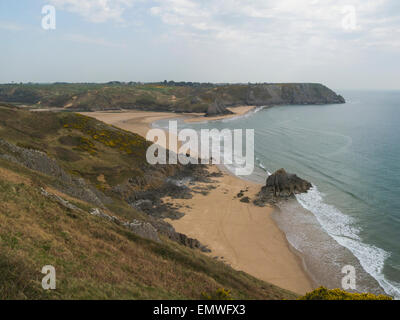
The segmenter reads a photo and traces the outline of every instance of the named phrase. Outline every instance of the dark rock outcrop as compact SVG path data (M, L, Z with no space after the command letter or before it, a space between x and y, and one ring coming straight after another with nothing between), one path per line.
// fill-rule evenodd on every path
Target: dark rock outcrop
M148 222L142 221L135 219L131 222L123 222L120 218L104 213L102 209L96 208L92 208L89 213L94 216L105 219L118 225L121 225L127 228L132 232L137 235L143 238L152 240L159 243L161 242L157 230L153 225ZM42 195L58 203L64 207L68 209L73 211L77 211L81 213L86 213L85 211L79 208L65 199L59 196L54 194L47 191L43 188L39 188Z
M250 198L247 196L242 198L241 197L240 202L246 203L250 203Z
M265 205L267 203L274 203L281 199L286 199L296 194L303 193L307 192L312 186L309 182L298 177L297 175L288 173L283 169L278 169L275 173L271 175L267 178L266 185L262 188L253 204L261 206Z
M88 212L92 215L108 220L115 223L116 224L120 225L124 223L118 218L119 217L109 215L103 212L101 209L97 208L92 208L90 212Z
M160 238L159 238L157 230L150 224L151 223L140 221L136 219L129 223L123 224L127 227L134 233L139 236L148 239L152 240L156 242L161 242Z
M287 197L295 194L307 192L312 186L312 184L298 177L297 175L288 173L283 169L279 169L273 174L268 177L266 182L265 191L272 194L277 197Z
M207 110L206 115L207 117L219 115L233 114L230 110L226 109L226 107L222 102L220 99L216 99L213 104L210 105Z
M131 222L124 222L117 217L108 215L101 210L102 209L94 208L90 212L90 214L110 221L116 223L114 224L122 225L138 236L147 239L157 242L161 242L157 231L153 225L148 222L142 221L135 219Z
M45 153L41 151L19 147L0 138L0 158L24 166L28 168L56 178L57 179L55 183L59 190L69 195L96 205L102 207L104 207L103 203L109 202L109 199L104 195L93 187L88 184L84 179L70 175L57 163L57 161L51 158Z
M204 252L211 252L211 250L197 240L189 237L184 234L177 232L172 225L163 220L159 219L151 219L150 222L153 227L161 234L166 236L171 240L187 247L194 249L198 249Z

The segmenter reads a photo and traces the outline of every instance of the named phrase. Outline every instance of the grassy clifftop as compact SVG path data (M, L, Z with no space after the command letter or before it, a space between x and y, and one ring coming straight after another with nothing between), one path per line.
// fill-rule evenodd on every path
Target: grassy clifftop
M217 100L224 106L252 105L291 104L314 104L343 103L344 99L325 86L318 84L287 83L283 84L229 84L221 85L165 82L149 84L112 82L105 84L16 84L0 85L0 101L17 104L26 104L37 108L46 107L88 111L118 109L133 109L184 112L206 112L211 104Z
M0 107L0 299L200 299L214 294L220 287L231 291L232 298L245 299L294 299L297 295L234 270L230 267L174 240L174 233L158 219L133 206L129 199L135 201L138 194L155 189L169 177L182 170L177 166L149 166L144 160L144 153L149 143L139 136L105 124L90 118L71 113L30 112L7 107ZM57 273L57 290L44 291L41 286L41 268L46 265L54 265Z

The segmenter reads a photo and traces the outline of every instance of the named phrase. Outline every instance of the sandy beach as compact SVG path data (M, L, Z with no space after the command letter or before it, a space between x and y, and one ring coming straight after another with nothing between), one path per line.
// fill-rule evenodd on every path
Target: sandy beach
M260 189L261 185L240 179L224 171L222 176L215 178L214 188L207 194L195 193L192 199L165 199L169 202L186 207L185 216L178 220L168 220L178 231L198 240L209 247L212 251L209 255L225 262L234 268L248 273L260 279L300 294L304 294L312 289L312 283L304 270L300 259L293 251L288 243L284 234L277 226L271 216L275 209L271 207L258 207L250 203L241 202L237 195L241 191L245 191L244 196L253 197ZM170 118L185 118L185 121L200 121L221 119L227 116L213 118L205 117L199 114L181 114L162 112L123 111L121 112L98 112L82 113L126 130L145 136L154 121ZM255 107L237 107L232 109L238 113L227 117L242 115ZM213 164L209 170L216 171L221 170Z
M194 122L212 121L216 120L227 119L239 116L241 116L251 111L257 107L255 106L239 106L235 107L229 107L225 109L227 109L232 112L233 112L233 114L225 115L220 116L206 117L202 114L193 114L190 117L185 119L185 122L189 122L187 123Z

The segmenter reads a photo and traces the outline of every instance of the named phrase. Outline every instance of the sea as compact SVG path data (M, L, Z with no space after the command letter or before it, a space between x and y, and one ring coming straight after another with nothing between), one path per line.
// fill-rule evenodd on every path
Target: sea
M280 210L274 213L274 219L285 234L294 251L298 254L315 285L323 285L330 288L345 288L350 284L346 280L350 270L354 271L356 292L386 293L400 300L400 91L359 91L337 90L346 100L346 104L318 105L288 105L259 107L243 116L216 121L196 123L186 123L180 120L178 125L179 129L190 128L197 130L206 129L254 129L254 153L255 169L251 176L240 177L264 184L269 174L281 168L311 182L313 186L308 193L297 195L295 200L282 202L279 206ZM167 127L169 121L163 120L154 124L158 127ZM235 168L234 164L225 166L233 173Z

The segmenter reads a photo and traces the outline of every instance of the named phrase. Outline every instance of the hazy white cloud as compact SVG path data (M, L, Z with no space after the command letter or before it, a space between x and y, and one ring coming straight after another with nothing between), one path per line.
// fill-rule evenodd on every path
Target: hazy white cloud
M235 42L238 46L242 45L257 44L262 48L280 45L285 49L285 44L290 43L290 49L299 48L305 45L310 45L310 41L317 47L326 47L335 40L339 39L348 44L355 43L359 46L386 46L398 48L398 41L392 39L400 36L398 32L400 12L391 9L395 0L242 0L155 0L151 1L135 0L48 0L58 8L81 15L87 20L96 23L109 21L120 22L124 21L124 14L126 10L136 4L142 7L150 6L148 13L153 16L159 17L162 22L170 27L169 32L177 36L190 35L189 41L203 41L220 43L220 41Z
M270 47L278 39L277 45L289 43L296 47L306 45L311 41L314 45L324 47L330 42L340 39L351 43L358 39L358 45L364 45L368 47L372 45L391 45L391 41L395 36L399 36L398 31L400 12L395 13L387 10L387 4L394 2L387 0L283 0L278 1L258 0L247 1L231 0L205 0L201 1L187 0L158 0L157 5L150 9L151 14L159 17L165 24L179 28L186 28L184 33L211 41L235 41L239 45L251 43L257 43L262 47ZM354 38L349 38L348 34L355 34ZM205 39L204 32L208 33Z
M98 23L107 21L111 20L120 22L124 20L122 16L126 9L132 6L135 0L49 0L49 3L53 5L58 9L64 10L81 15L86 19L92 22Z
M1 29L9 31L20 31L24 29L24 27L20 25L10 22L0 22L0 29Z
M178 55L182 52L183 59L193 60L211 67L203 71L193 68L206 79L209 73L228 81L236 80L281 81L320 81L339 86L346 82L347 86L365 85L360 73L371 74L379 74L383 72L377 65L384 64L384 55L390 59L400 52L400 2L396 0L201 0L156 0L148 12L166 25L164 33L156 36L163 46L167 46ZM396 72L386 77L390 83Z
M117 43L108 41L108 40L101 38L95 38L87 36L80 34L69 34L65 36L67 40L85 44L97 45L102 46L116 48L125 48L126 46L125 44Z

